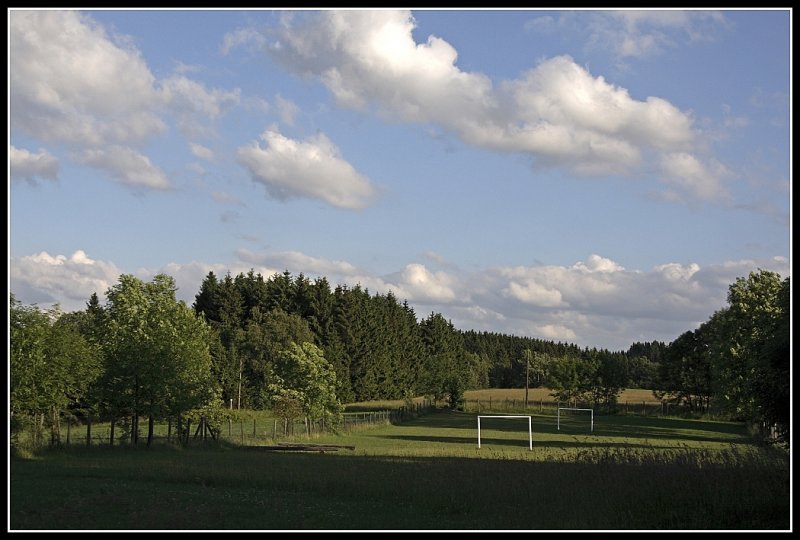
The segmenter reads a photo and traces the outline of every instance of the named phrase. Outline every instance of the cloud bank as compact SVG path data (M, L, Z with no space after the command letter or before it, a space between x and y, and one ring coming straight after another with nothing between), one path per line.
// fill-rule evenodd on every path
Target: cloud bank
M728 288L735 280L761 268L790 277L790 262L784 258L734 261L703 267L695 263L665 263L645 271L627 269L613 260L594 254L569 266L544 265L488 268L474 272L464 272L457 269L437 270L415 261L388 275L374 275L346 261L334 261L297 252L260 252L239 249L232 264L194 262L168 264L161 268L126 271L146 280L162 271L176 278L179 298L191 305L205 276L212 270L219 277L254 271L267 278L287 270L295 277L302 272L308 278L326 277L331 285L363 286L373 294L392 292L401 302L407 300L419 317L426 317L431 311L441 313L459 329L496 332L625 351L631 344L627 340L670 342L686 331L695 329L716 311L726 306ZM22 303L52 304L59 301L66 311L83 309L93 291L103 299L106 290L115 283L122 272L112 261L94 261L81 250L69 256L42 253L10 259L10 289Z

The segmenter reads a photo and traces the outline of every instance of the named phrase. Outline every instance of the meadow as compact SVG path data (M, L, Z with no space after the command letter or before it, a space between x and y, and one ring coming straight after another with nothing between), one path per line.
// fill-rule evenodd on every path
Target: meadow
M477 445L476 413L438 409L400 423L376 422L338 434L299 434L284 441L353 446L325 452L271 451L259 448L276 441L253 440L243 447L235 436L181 446L160 442L149 448L76 445L13 457L10 462L10 530L421 530L554 530L790 530L790 471L787 451L757 445L740 423L633 415L595 416L593 432L584 417L573 417L557 427L555 415L532 413L533 449L529 449L527 420L483 420L480 449Z

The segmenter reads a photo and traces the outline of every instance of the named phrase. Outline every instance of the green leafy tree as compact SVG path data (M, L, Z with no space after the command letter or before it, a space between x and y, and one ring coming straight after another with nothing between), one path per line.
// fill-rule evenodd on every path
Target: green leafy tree
M760 406L758 399L757 381L766 375L761 359L766 344L775 336L783 314L780 298L782 284L779 274L761 270L749 274L748 278L739 278L729 287L728 300L729 306L716 314L719 322L716 326L718 333L713 351L715 383L720 404L737 417L748 420L761 421Z
M300 403L303 413L310 418L324 419L328 422L337 422L344 408L336 395L336 373L333 367L324 357L321 349L309 341L299 344L292 342L289 347L279 354L274 365L274 373L269 388L274 405L294 400Z
M425 345L425 361L423 375L421 379L423 393L430 395L437 400L444 399L448 393L448 381L454 373L465 378L467 369L463 339L460 333L456 331L451 322L446 320L441 314L431 312L431 315L420 323L423 341Z
M669 345L662 355L658 388L654 393L657 398L688 406L690 410L700 412L707 410L713 395L712 361L711 348L714 342L714 317L695 331L685 332Z
M176 289L173 278L161 273L148 284L130 275L120 275L119 283L108 290L106 340L108 383L114 397L114 410L133 414L133 443L138 441L138 416L145 415L149 418L148 445L152 440L152 428L154 419L185 413L218 400L218 391L212 376L212 365L209 347L212 336L204 319L175 297Z
M444 382L444 387L449 407L453 409L463 410L464 400L464 393L465 389L462 377L458 374L450 374Z
M585 398L591 386L591 381L596 367L578 356L569 355L554 359L550 368L550 381L551 395L560 401L567 403Z
M10 299L10 390L12 422L12 431L16 432L32 419L42 419L34 423L35 431L38 436L46 416L52 429L52 441L57 442L59 438L60 416L63 410L84 402L90 387L101 373L101 356L99 348L84 338L79 329L76 318L64 316L57 304L48 310L42 310L35 306L24 306L11 294Z
M297 315L288 313L278 308L264 313L257 307L251 311L252 318L247 323L240 346L240 352L245 358L245 370L247 403L254 409L264 409L270 406L271 395L267 389L272 381L275 363L282 352L290 347L291 343L314 342L314 337L306 321Z
M790 373L791 349L790 283L789 278L784 278L777 299L780 311L773 332L765 338L758 362L758 369L762 376L755 383L755 397L759 413L764 423L775 428L777 441L788 446L790 439L791 404Z

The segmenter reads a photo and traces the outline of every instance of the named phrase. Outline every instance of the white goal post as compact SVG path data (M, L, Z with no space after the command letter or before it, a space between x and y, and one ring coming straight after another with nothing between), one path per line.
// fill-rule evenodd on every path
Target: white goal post
M528 419L529 439L529 449L532 450L532 417L529 415L478 415L477 418L478 442L478 448L482 447L481 446L481 418L496 418L515 419L526 418Z
M562 410L583 411L590 411L590 432L593 432L593 409L587 408L579 408L559 407L557 413L557 430L560 430L560 413Z

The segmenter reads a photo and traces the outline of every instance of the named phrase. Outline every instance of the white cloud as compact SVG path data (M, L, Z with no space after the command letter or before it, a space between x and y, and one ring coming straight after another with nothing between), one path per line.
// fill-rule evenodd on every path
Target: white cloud
M704 165L698 158L691 154L683 152L664 154L660 164L664 174L663 178L665 183L677 188L676 197L702 201L725 200L730 198L730 194L723 184L723 180L731 174L725 166L718 162L712 161Z
M561 325L549 324L534 327L534 333L542 339L554 341L570 342L575 340L577 336L576 332L570 328Z
M266 40L262 34L251 28L243 28L226 34L223 39L223 44L221 48L222 55L226 55L230 53L232 49L241 46L253 51L257 50L264 46Z
M234 264L227 265L198 262L168 264L158 269L139 269L132 273L141 279L150 280L157 273L164 272L174 277L179 288L178 297L191 305L207 273L213 270L218 277L253 271L267 278L287 269L294 277L301 273L310 278L326 277L331 285L360 285L372 294L393 293L401 303L406 299L419 316L424 317L432 311L441 313L459 329L496 332L573 343L583 346L625 350L632 344L629 340L670 342L684 332L695 329L716 311L726 306L728 288L735 280L759 269L771 270L785 277L790 275L789 259L779 257L770 259L730 261L701 268L697 263L665 263L647 271L631 271L606 258L594 256L574 266L539 266L487 269L471 273L433 272L418 263L410 263L397 273L379 277L344 261L334 261L297 252L258 253L239 249ZM90 259L82 250L70 256L43 253L10 259L11 292L23 303L60 303L66 311L83 309L93 291L102 297L123 272L112 263ZM555 292L562 298L558 306L547 296ZM509 294L517 283L519 295Z
M600 256L595 254L592 254L584 261L576 263L573 267L574 268L584 272L595 272L610 273L623 271L625 269L612 260Z
M398 292L400 297L422 303L446 303L467 300L460 295L464 292L455 293L456 280L446 272L431 272L423 264L413 263L407 265L401 274L401 280L398 284Z
M535 277L522 283L514 281L509 282L508 286L502 291L505 296L513 297L522 302L542 307L556 307L564 305L560 291L548 287L536 282Z
M214 159L214 154L212 150L199 144L193 143L189 143L190 149L193 155L201 159L205 160L210 161Z
M155 79L137 51L111 40L104 30L87 16L73 11L53 10L21 11L9 11L10 111L11 127L45 141L56 141L82 145L99 145L107 143L129 143L141 141L165 129L165 125L154 111L163 100L154 86Z
M282 96L278 95L275 100L276 106L283 122L290 126L294 126L294 119L299 110L297 106L293 101L283 98Z
M37 254L17 258L11 257L9 263L9 280L11 290L20 302L27 303L51 304L59 303L64 311L83 310L92 294L96 292L101 299L109 287L115 283L123 272L112 262L95 260L89 258L83 250L77 250L71 256L59 255L51 255L44 251Z
M732 25L721 11L697 10L654 10L628 10L592 12L585 27L579 30L587 38L587 46L613 52L620 59L644 57L660 54L683 43L691 43L697 41L713 41ZM576 22L574 16L571 22Z
M239 260L248 264L253 264L263 267L280 268L280 272L287 270L294 274L303 273L308 276L323 276L331 278L343 276L351 277L357 273L356 268L350 263L343 261L335 261L309 256L297 251L279 252L264 254L260 254L244 249L240 249L235 252Z
M166 119L171 115L186 135L207 135L212 130L206 123L220 117L228 108L240 104L239 90L210 89L182 74L192 69L179 63L175 75L158 81L129 37L110 34L88 14L67 10L43 10L13 10L9 12L9 76L10 128L49 143L67 145L78 162L105 170L122 183L142 188L165 189L170 183L157 166L135 148L168 130ZM197 147L200 152L207 156L207 149Z
M656 266L654 270L661 273L664 277L666 279L670 281L685 280L689 279L700 270L699 264L693 263L688 265L684 265L677 263L669 263L662 265Z
M228 109L240 103L240 92L238 88L233 90L207 89L205 85L181 75L174 75L160 82L160 88L164 101L168 104L172 113L176 116L179 128L188 136L201 136L209 133L210 128L204 124L205 119L216 120Z
M34 184L37 178L41 178L51 180L58 180L59 161L45 150L41 149L37 153L33 153L25 149L19 149L12 145L9 147L9 158L10 172L12 180L25 180Z
M272 197L281 200L297 197L317 199L340 208L362 208L369 204L376 193L369 179L355 170L340 154L338 149L324 134L320 133L304 141L289 139L273 129L269 129L261 135L266 146L261 146L256 142L249 146L240 147L237 152L237 159L249 172L255 182L263 184Z
M431 35L425 43L415 43L412 32L416 24L410 12L387 10L347 10L314 13L298 22L290 22L276 30L280 40L268 50L272 56L300 74L317 76L328 88L341 106L367 111L373 106L380 114L404 121L437 124L470 144L503 152L522 152L532 157L536 166L562 167L579 174L594 175L642 173L653 156L688 154L698 136L691 114L654 95L640 101L631 98L627 90L607 82L602 76L595 76L565 55L544 60L517 79L501 81L496 87L485 74L460 70L456 65L457 51L442 39ZM703 197L725 196L723 190L714 190L710 179L705 178L702 188L685 194ZM641 19L669 24L669 15L632 15L629 24L637 25Z
M361 109L374 102L385 114L411 121L424 121L456 122L462 112L474 111L489 95L491 83L487 76L462 72L454 64L457 55L455 49L445 41L432 36L423 44L417 44L411 35L415 23L409 12L358 10L354 11L326 11L311 19L303 26L281 28L280 46L269 49L273 56L297 71L318 75L342 105Z
M119 146L110 146L103 149L90 149L77 156L76 160L91 166L104 170L119 182L130 187L166 190L172 187L166 175L145 156L130 148Z

